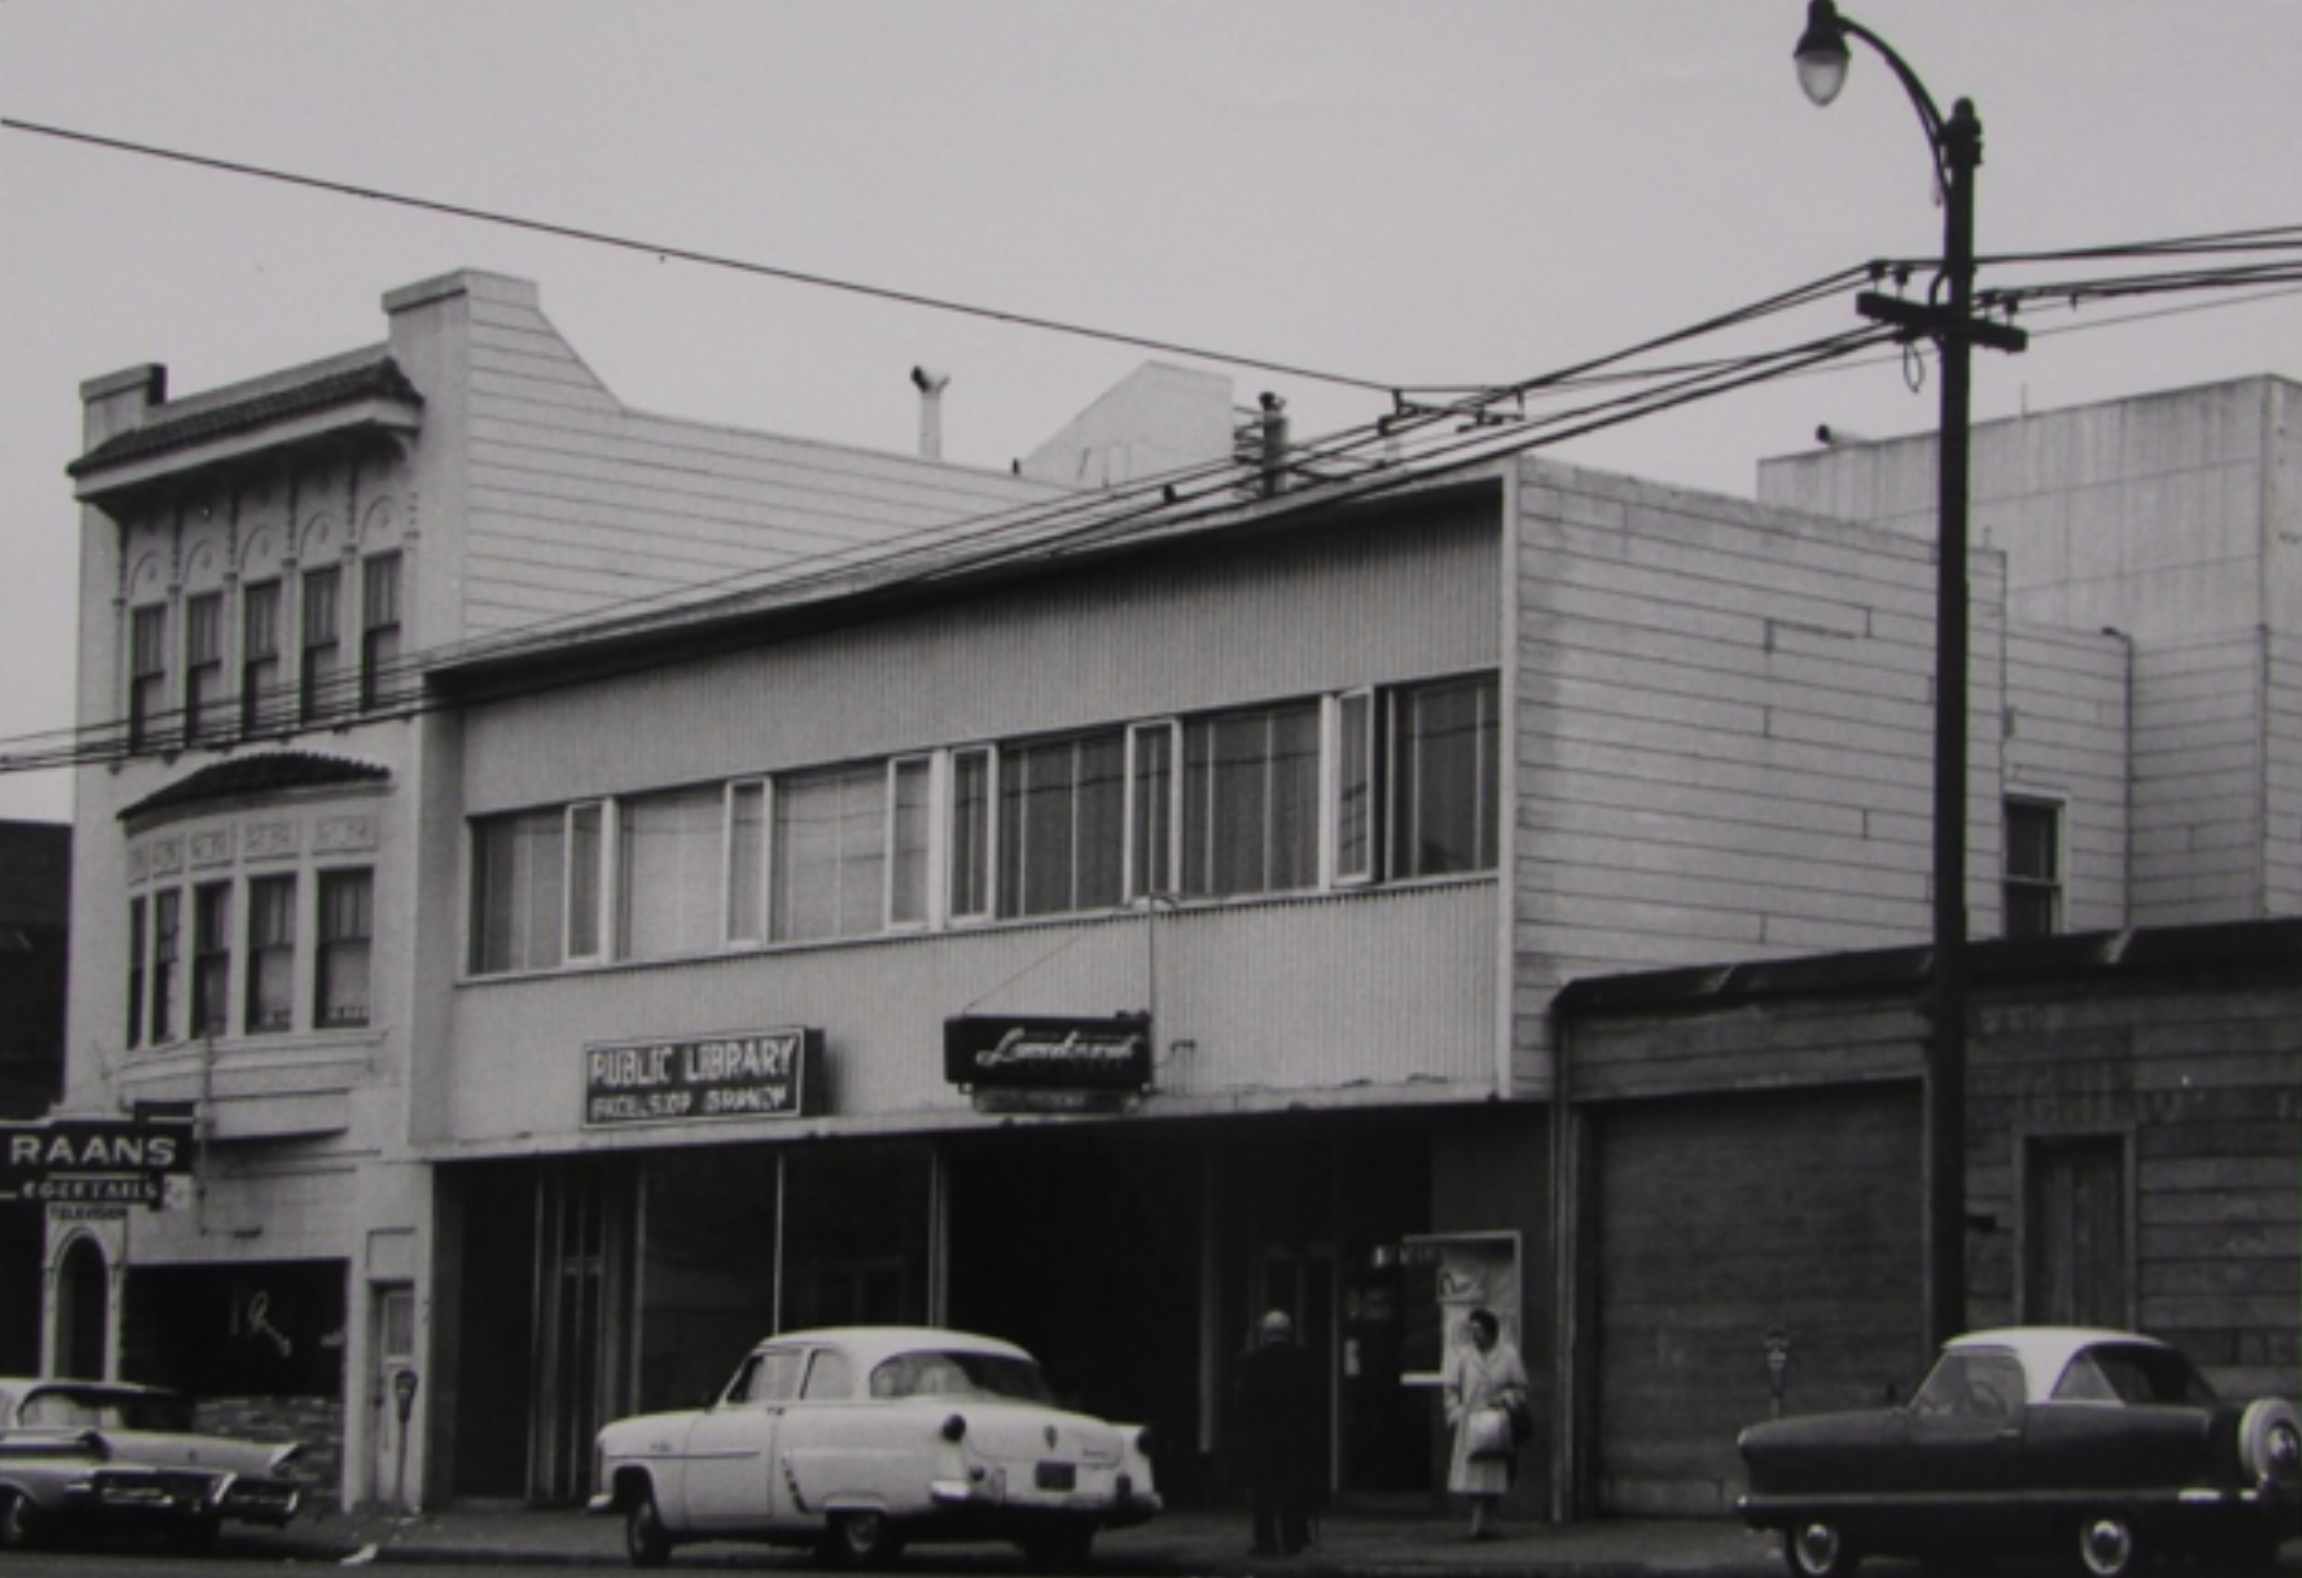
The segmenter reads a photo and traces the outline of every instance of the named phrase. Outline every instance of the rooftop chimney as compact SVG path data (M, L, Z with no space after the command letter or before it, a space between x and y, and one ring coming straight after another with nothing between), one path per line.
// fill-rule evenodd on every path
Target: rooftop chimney
M911 372L911 379L921 393L919 451L921 458L935 460L942 457L942 425L941 404L942 392L950 381L951 374L916 365Z
M1275 393L1265 392L1259 397L1262 419L1261 485L1264 496L1273 496L1285 488L1289 439L1289 425L1285 413L1285 400Z

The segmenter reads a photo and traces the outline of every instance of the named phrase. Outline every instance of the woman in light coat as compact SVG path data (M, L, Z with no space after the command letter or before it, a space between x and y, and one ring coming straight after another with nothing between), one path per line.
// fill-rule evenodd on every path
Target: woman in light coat
M1522 1360L1513 1346L1501 1337L1498 1319L1486 1308L1477 1308L1466 1319L1470 1340L1451 1354L1444 1378L1445 1415L1452 1430L1452 1453L1448 1482L1449 1491L1468 1500L1471 1509L1469 1537L1478 1541L1491 1537L1490 1514L1511 1483L1514 1456L1471 1456L1471 1420L1482 1408L1524 1405L1529 1382Z

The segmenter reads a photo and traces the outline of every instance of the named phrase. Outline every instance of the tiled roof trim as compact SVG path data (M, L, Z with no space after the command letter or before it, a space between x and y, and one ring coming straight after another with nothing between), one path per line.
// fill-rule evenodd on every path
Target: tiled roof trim
M115 435L67 466L67 474L79 478L110 467L190 447L225 436L365 400L393 400L421 407L423 398L388 354L364 365L326 372L304 383L267 391L236 401L168 417L165 406L159 419Z
M385 782L391 777L388 769L377 764L307 752L275 752L235 758L210 765L124 809L118 816L124 822L159 811L214 800L242 798L287 790L336 787Z

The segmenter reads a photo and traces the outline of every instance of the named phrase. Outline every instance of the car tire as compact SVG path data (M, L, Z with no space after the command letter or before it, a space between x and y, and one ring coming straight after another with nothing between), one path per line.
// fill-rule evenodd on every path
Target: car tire
M2085 1516L2075 1528L2075 1554L2079 1569L2093 1578L2128 1578L2147 1569L2148 1551L2129 1518L2122 1514L2106 1512Z
M900 1553L901 1541L893 1522L883 1511L864 1509L839 1513L832 1515L822 1549L831 1565L846 1567L876 1567L892 1563Z
M1820 1519L1808 1519L1784 1530L1783 1541L1785 1563L1794 1578L1848 1578L1855 1573L1862 1559L1836 1524Z
M0 1488L0 1550L17 1551L32 1549L39 1544L40 1516L37 1508L21 1492L11 1489Z
M673 1544L651 1490L642 1488L626 1507L625 1538L628 1560L636 1568L659 1568L668 1562Z

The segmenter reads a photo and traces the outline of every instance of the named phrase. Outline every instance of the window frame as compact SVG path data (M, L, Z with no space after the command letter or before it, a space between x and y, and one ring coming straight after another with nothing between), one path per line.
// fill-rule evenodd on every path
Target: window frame
M226 732L230 711L223 687L225 667L224 594L221 589L188 595L184 601L184 637L185 641L182 712L184 741L187 745Z
M1183 845L1182 724L1177 718L1134 721L1126 727L1124 751L1123 863L1122 899L1125 904L1172 897L1181 890ZM1164 762L1149 761L1153 755L1164 752Z
M283 581L275 578L248 583L242 587L240 602L239 715L241 733L252 736L279 728L285 722L280 701L283 694L280 625L286 601Z
M232 899L235 884L229 879L199 882L192 886L192 946L186 1028L188 1040L224 1039L232 1034L234 964Z
M374 866L320 867L315 873L315 906L313 916L312 1019L315 1031L363 1030L374 1023L374 964L376 873ZM357 1018L347 1017L337 1009L331 984L336 978L335 964L352 950L361 953L362 1004ZM332 929L336 907L331 901L344 889L355 886L365 890L360 907L364 928L360 933L336 935Z
M2062 935L2068 924L2068 801L2058 797L2035 793L2007 794L2002 801L2001 930L2009 940ZM2018 816L2042 815L2047 820L2043 845L2048 867L2044 874L2016 870L2017 854L2026 844L2016 836ZM2046 913L2043 930L2017 924L2017 916L2030 914L2035 904L2043 904Z
M305 724L326 720L348 711L342 689L343 608L343 565L329 564L304 569L300 585L301 600L297 618L299 715Z
M1001 763L998 750L988 743L956 748L949 753L950 786L946 797L949 834L944 860L947 918L952 925L987 924L999 918L1000 824ZM979 765L980 777L971 777Z
M400 658L403 640L404 554L397 549L368 556L361 564L361 624L358 685L358 708L364 712L375 711L383 701L385 680Z
M158 747L162 742L170 666L168 660L169 607L165 601L137 605L129 609L126 714L129 751L138 752Z
M250 876L247 882L246 918L247 956L243 989L243 1031L250 1036L289 1033L296 1027L298 984L296 957L299 935L298 886L296 873L280 872ZM273 1023L263 1011L266 985L284 987L286 1003L283 1017ZM262 936L266 919L280 915L279 895L284 895L285 937ZM276 900L268 909L263 901L267 896Z

